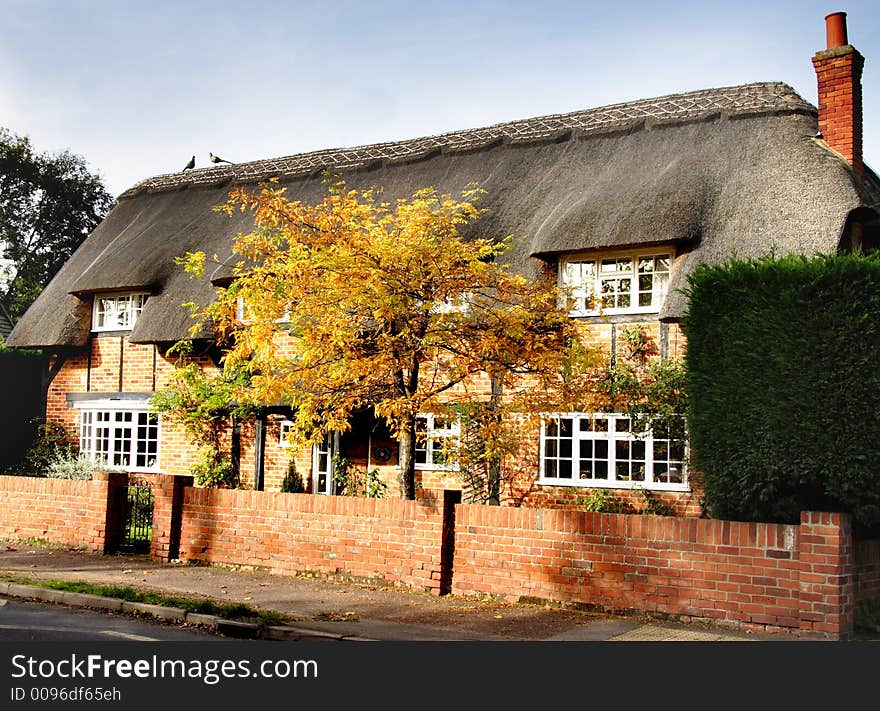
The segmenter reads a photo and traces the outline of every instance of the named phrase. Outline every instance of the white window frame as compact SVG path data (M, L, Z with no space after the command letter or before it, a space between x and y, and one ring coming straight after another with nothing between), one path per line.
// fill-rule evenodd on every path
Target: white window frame
M126 471L150 473L160 471L161 464L162 432L160 416L143 401L107 400L98 400L75 404L80 411L79 424L79 438L80 452L87 455L93 462L105 464L109 467ZM155 444L155 452L151 462L137 465L138 446L142 441L148 448L151 441ZM140 438L138 430L144 427L155 430L155 437ZM102 438L98 433L100 429L107 430ZM148 418L145 423L138 422L141 416ZM125 423L126 415L130 415L130 421ZM148 457L149 452L144 452L143 456ZM124 446L125 442L128 446L128 452Z
M413 455L415 461L415 470L440 470L457 471L459 467L458 458L452 463L434 462L438 451L443 451L436 446L441 442L452 441L452 447L458 449L461 432L460 419L443 416L439 416L432 413L419 413L416 418L417 422L417 436L415 449ZM420 422L424 422L424 429L425 437L423 446L421 446L418 438ZM424 453L424 461L420 462L418 460L420 453ZM446 424L438 426L438 422Z
M620 413L591 413L570 412L547 415L542 419L540 438L540 454L538 483L542 485L594 488L643 489L667 491L689 491L688 474L688 444L686 440L672 440L662 437L655 438L659 446L666 442L668 455L665 461L655 457L654 451L655 437L651 431L635 434L628 430L617 431L629 417ZM580 478L580 464L581 458L605 463L607 467L607 478ZM682 471L682 482L655 481L655 464L671 466L671 463L679 464ZM548 432L548 422L558 421L571 419L572 429L570 437L555 436ZM595 443L592 457L583 457L580 448L582 442L607 442L605 457L597 456ZM570 465L570 477L547 475L553 468L549 462L567 461ZM631 478L633 463L644 463L644 478ZM681 442L682 459L671 458L672 441ZM618 478L618 463L623 465L625 461L628 465L630 479ZM629 452L629 456L618 461L618 441ZM645 450L642 458L634 457L633 442L643 443L636 448ZM570 440L570 452L562 454L562 440ZM557 441L555 457L548 448L548 441ZM607 429L602 431L601 421L607 421ZM581 426L582 422L590 423L587 427ZM598 431L595 423L599 423Z
M334 458L337 450L337 441L338 435L334 433L327 433L320 443L312 444L312 493L327 495L332 495L336 493Z
M292 445L292 441L287 436L293 429L293 422L288 419L282 419L279 424L279 446L285 448L290 448Z
M138 320L149 295L147 292L115 292L113 293L99 293L94 295L92 317L92 332L120 331L131 331Z
M667 294L675 253L673 249L656 248L607 252L570 254L559 259L558 282L564 305L569 305L569 316L593 316L603 314L655 313L659 311ZM629 284L630 306L602 305L603 282L613 282ZM651 271L639 272L640 260L667 259L669 267L665 270L657 269L656 260ZM651 290L640 290L640 274L661 275L661 280L653 279ZM630 262L630 268L624 271L611 269L611 262L626 262ZM651 305L639 306L639 296L644 293L651 293ZM623 293L615 289L606 293L615 297Z

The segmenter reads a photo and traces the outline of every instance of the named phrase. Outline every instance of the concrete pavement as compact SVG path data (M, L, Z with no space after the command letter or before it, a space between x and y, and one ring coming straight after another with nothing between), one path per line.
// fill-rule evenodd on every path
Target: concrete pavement
M738 632L702 624L674 624L641 618L449 596L439 598L429 593L385 587L374 583L275 576L262 571L158 562L143 557L101 556L66 548L6 541L0 544L0 595L153 616L175 624L204 626L226 635L269 639L447 641L791 641L793 636ZM286 617L286 624L259 630L254 624L230 622L164 607L139 605L7 582L14 577L35 581L58 580L133 587L178 597L203 598L276 612Z

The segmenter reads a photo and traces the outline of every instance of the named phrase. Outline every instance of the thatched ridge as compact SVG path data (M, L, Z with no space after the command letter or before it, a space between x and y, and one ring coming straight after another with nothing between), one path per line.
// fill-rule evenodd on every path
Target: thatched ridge
M860 182L845 162L816 138L816 110L784 83L761 83L675 95L400 142L318 152L153 177L124 192L117 205L59 273L9 336L10 346L77 346L88 340L90 295L104 290L146 289L153 293L131 336L135 342L169 342L187 336L190 320L183 302L206 303L214 297L212 282L229 276L228 264L199 281L189 278L172 260L189 250L201 249L226 261L233 236L249 227L246 214L229 218L210 209L223 202L232 185L251 184L276 176L293 198L314 202L323 196L322 171L342 173L351 187L380 187L389 200L430 185L452 194L475 182L487 191L482 205L490 210L476 227L489 236L514 235L516 247L509 257L514 267L528 273L539 259L551 262L566 252L659 243L676 245L680 255L673 268L671 293L660 315L667 320L679 318L687 304L679 291L697 260L718 261L733 255L756 256L770 251L825 252L837 249L853 214L870 223L880 200L875 176Z

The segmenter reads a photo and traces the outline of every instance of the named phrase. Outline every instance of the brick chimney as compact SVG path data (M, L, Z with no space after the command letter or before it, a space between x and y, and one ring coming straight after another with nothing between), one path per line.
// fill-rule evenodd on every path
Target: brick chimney
M856 175L862 177L864 173L862 150L862 95L861 80L864 58L855 48L848 44L845 12L836 12L826 16L827 49L816 53L812 59L818 82L819 130L825 142L834 150L843 155L852 166Z

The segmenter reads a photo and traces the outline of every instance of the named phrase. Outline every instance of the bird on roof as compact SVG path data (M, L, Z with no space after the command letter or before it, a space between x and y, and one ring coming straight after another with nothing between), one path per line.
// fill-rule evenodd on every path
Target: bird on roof
M195 156L193 155L184 168L182 172L193 169L195 165Z
M221 158L209 152L209 157L211 162L216 164L219 163L230 163L231 165L231 162Z

